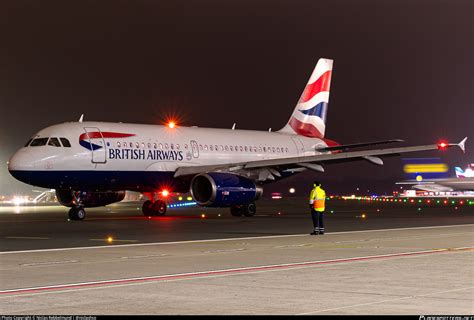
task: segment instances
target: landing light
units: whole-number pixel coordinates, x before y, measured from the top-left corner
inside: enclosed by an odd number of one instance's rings
[[[109,243],[112,243],[113,241],[113,239],[110,235],[107,239],[108,244]]]
[[[163,189],[161,193],[163,197],[167,197],[169,195],[169,191],[165,189],[164,191]]]
[[[171,121],[169,122],[168,123],[168,127],[172,129],[175,128],[176,125],[175,122]]]

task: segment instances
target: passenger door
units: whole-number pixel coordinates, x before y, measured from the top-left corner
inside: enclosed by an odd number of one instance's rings
[[[92,163],[106,163],[106,144],[102,134],[99,128],[93,127],[85,127],[84,129],[89,140],[91,147],[92,159]]]
[[[198,158],[199,156],[199,150],[197,142],[195,140],[191,140],[190,142],[192,151],[192,154],[193,158]]]

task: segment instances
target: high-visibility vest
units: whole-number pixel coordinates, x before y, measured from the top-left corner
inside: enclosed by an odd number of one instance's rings
[[[314,204],[314,200],[316,199],[316,188],[313,188],[311,191],[309,198],[309,204],[312,205]]]
[[[325,192],[322,188],[318,187],[314,189],[315,191],[315,199],[313,203],[313,206],[314,210],[321,212],[325,211],[325,202],[326,196]]]

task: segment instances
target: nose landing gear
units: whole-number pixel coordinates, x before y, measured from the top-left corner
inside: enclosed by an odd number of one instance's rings
[[[69,219],[72,220],[84,220],[86,215],[86,212],[83,206],[83,196],[81,192],[77,191],[78,192],[73,192],[74,201],[72,202],[76,205],[70,209],[68,213]]]
[[[85,219],[86,213],[83,207],[79,206],[80,207],[73,207],[69,210],[68,215],[70,220],[83,220]]]

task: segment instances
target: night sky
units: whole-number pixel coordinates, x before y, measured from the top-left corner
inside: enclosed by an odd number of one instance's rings
[[[465,166],[474,161],[473,99],[474,51],[474,1],[354,0],[309,1],[203,1],[137,1],[39,1],[5,0],[0,2],[0,159],[2,164],[37,131],[51,124],[77,120],[83,112],[86,120],[143,123],[161,123],[168,114],[180,115],[182,125],[229,128],[236,122],[238,128],[264,130],[281,128],[287,121],[318,59],[322,57],[335,59],[327,121],[326,137],[343,143],[349,143],[397,138],[406,139],[407,145],[434,143],[443,138],[456,142],[469,135],[466,155],[453,149],[444,157],[449,164]],[[351,191],[356,187],[390,190],[394,182],[403,179],[400,158],[386,160],[386,166],[378,167],[362,161],[328,166],[325,174],[302,175],[272,186],[269,191],[295,184],[304,192],[311,187],[310,182],[317,176],[333,192]],[[3,165],[0,171],[0,195],[33,189],[15,181]],[[426,152],[416,156],[438,156],[437,152]]]

